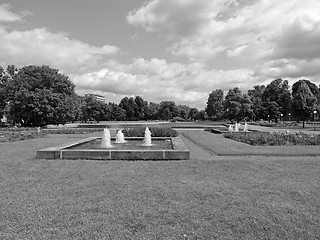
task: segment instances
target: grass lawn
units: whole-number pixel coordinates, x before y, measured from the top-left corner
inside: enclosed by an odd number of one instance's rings
[[[307,157],[215,156],[202,154],[202,150],[191,142],[186,143],[192,152],[192,156],[206,156],[205,159],[196,158],[189,161],[102,161],[50,160],[34,159],[37,150],[73,141],[79,135],[69,136],[62,135],[11,143],[0,143],[0,239],[320,239],[320,160],[315,157]]]

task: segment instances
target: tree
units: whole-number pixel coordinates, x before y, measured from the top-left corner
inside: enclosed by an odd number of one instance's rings
[[[126,120],[137,120],[136,117],[137,117],[138,107],[136,103],[134,98],[132,97],[128,98],[127,96],[120,101],[119,106],[120,107],[126,111]]]
[[[251,100],[252,104],[252,109],[255,119],[266,119],[267,115],[266,113],[266,109],[263,104],[262,97],[265,87],[264,85],[255,85],[252,90],[248,90],[248,94]]]
[[[303,128],[305,125],[305,121],[309,119],[312,115],[313,110],[317,109],[318,107],[318,103],[316,95],[314,93],[318,94],[318,91],[314,90],[312,91],[309,86],[310,85],[311,85],[309,81],[305,80],[299,80],[299,81],[293,84],[292,89],[292,105],[293,115],[297,117],[298,119],[303,121]]]
[[[126,119],[126,111],[122,108],[116,105],[115,107],[114,105],[114,108],[112,112],[112,119],[116,120],[117,121],[122,121]]]
[[[179,117],[184,120],[187,120],[188,118],[189,113],[190,111],[190,107],[186,105],[178,105],[177,108],[178,106]]]
[[[175,117],[178,117],[179,115],[179,110],[174,101],[162,101],[160,104],[159,114],[159,118],[165,120],[169,120]]]
[[[289,90],[288,80],[276,79],[271,82],[271,83],[267,85],[262,95],[262,99],[264,103],[264,107],[267,108],[270,103],[271,105],[279,107],[272,113],[268,114],[277,121],[277,117],[280,115],[273,115],[275,111],[283,114],[286,115],[290,112],[291,102],[291,94]]]
[[[159,104],[152,102],[148,103],[150,104],[145,104],[144,112],[145,114],[145,119],[148,120],[154,120],[158,119],[158,115],[160,107],[160,104]]]
[[[145,119],[145,115],[144,111],[145,109],[145,105],[148,103],[144,101],[140,96],[136,96],[134,100],[135,102],[136,108],[135,108],[136,110],[134,115],[135,119],[140,120],[141,120]]]
[[[189,112],[188,118],[192,120],[196,120],[199,119],[199,110],[196,108],[191,108]]]
[[[78,106],[77,96],[74,91],[75,86],[69,79],[69,78],[58,71],[47,66],[28,66],[20,69],[12,78],[8,83],[7,88],[8,97],[10,108],[10,114],[15,122],[19,122],[24,126],[40,126],[48,124],[63,124],[74,119]],[[11,69],[10,69],[11,73],[15,72]]]
[[[225,111],[225,116],[232,121],[234,120],[239,121],[242,119],[252,119],[254,115],[252,108],[252,102],[248,94],[243,94],[238,87],[234,87],[236,88],[230,89],[225,98],[224,105]]]
[[[6,70],[4,69],[0,66],[0,119],[4,114],[7,115],[9,114],[9,108],[10,110],[8,103],[9,103],[8,88],[9,83],[17,72],[17,68],[13,65],[8,65]]]
[[[237,87],[234,88],[229,90],[225,98],[224,105],[224,107],[226,110],[225,114],[228,119],[233,121],[234,120],[238,121],[240,119],[241,103],[242,94],[239,88]]]
[[[104,103],[100,102],[93,97],[95,96],[87,95],[86,95],[83,100],[82,109],[82,113],[83,119],[86,123],[89,120],[94,120],[98,122],[106,119],[107,111],[107,105]]]
[[[223,92],[221,89],[217,89],[214,91],[212,91],[209,95],[207,103],[207,106],[205,110],[208,115],[208,117],[218,120],[220,120],[223,114]]]
[[[203,120],[207,120],[208,117],[206,111],[205,110],[201,110],[198,115],[199,119],[205,121]]]
[[[248,94],[242,94],[241,101],[240,99],[241,106],[239,115],[241,119],[245,119],[250,120],[248,119],[253,119],[255,115],[253,109],[252,110],[252,105],[253,105],[251,100]]]

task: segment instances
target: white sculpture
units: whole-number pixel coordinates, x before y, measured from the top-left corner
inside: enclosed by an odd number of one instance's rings
[[[232,125],[229,125],[228,131],[231,132],[234,130]]]
[[[145,146],[152,146],[151,139],[151,133],[148,127],[146,127],[145,132],[143,143],[142,145]]]
[[[124,134],[123,134],[121,129],[117,132],[116,137],[115,143],[125,143],[128,141],[125,141],[124,136]]]
[[[101,144],[101,148],[111,148],[113,147],[111,143],[111,141],[110,132],[108,128],[105,128],[102,136]]]

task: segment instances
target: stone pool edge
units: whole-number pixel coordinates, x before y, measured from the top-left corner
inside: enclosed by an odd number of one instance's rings
[[[62,145],[56,147],[52,147],[40,150],[37,151],[36,158],[41,159],[76,159],[99,160],[190,160],[190,153],[189,149],[185,146],[184,142],[178,137],[155,137],[152,139],[171,139],[173,149],[157,150],[131,150],[107,149],[70,149],[71,147],[95,140],[102,137],[89,137],[75,142]],[[137,140],[137,139],[142,141],[144,139],[135,137],[133,138],[125,138],[128,140],[132,139]]]

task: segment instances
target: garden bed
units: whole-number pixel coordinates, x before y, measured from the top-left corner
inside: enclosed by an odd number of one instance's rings
[[[275,132],[271,133],[259,132],[228,132],[224,134],[224,138],[229,138],[236,141],[241,142],[255,146],[259,145],[268,146],[281,146],[285,145],[289,146],[296,145],[320,145],[320,135],[308,134],[301,132],[297,132],[291,133],[287,132]]]
[[[235,141],[229,138],[225,138],[222,134],[212,134],[208,132],[202,131],[181,131],[180,133],[189,140],[204,149],[213,154],[220,156],[256,156],[260,155],[265,156],[320,156],[320,150],[319,146],[315,145],[295,145],[290,146],[286,145],[278,146],[265,146],[259,145],[255,146],[241,142]]]
[[[0,142],[10,142],[26,140],[30,139],[41,138],[46,136],[48,134],[40,130],[39,132],[37,128],[1,128],[0,131]]]

